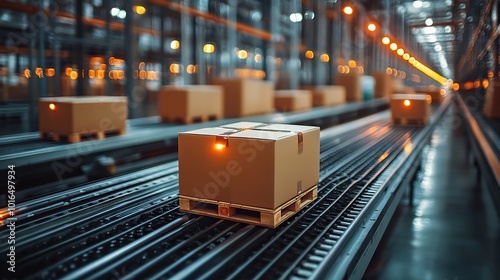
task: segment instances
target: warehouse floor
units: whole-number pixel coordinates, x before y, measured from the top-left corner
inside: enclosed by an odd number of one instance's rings
[[[488,190],[480,186],[475,169],[471,163],[464,133],[458,118],[452,114],[455,108],[450,108],[432,136],[430,146],[423,159],[422,168],[418,181],[415,185],[415,194],[414,207],[410,206],[407,199],[402,201],[364,277],[371,280],[381,279],[498,279],[500,272],[500,231],[499,218],[489,197]]]

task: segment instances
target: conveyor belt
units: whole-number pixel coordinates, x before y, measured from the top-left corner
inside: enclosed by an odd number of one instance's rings
[[[128,124],[128,131],[126,135],[97,141],[90,141],[72,144],[54,143],[46,141],[38,140],[39,134],[35,133],[21,134],[19,138],[10,136],[6,137],[0,137],[0,169],[8,165],[15,165],[19,167],[53,161],[77,155],[97,154],[112,150],[116,150],[154,143],[171,143],[175,145],[178,133],[184,131],[210,126],[217,126],[241,120],[271,123],[275,122],[284,123],[307,124],[315,124],[323,119],[331,123],[332,119],[338,119],[343,115],[351,115],[355,117],[368,112],[372,113],[387,108],[388,104],[387,99],[375,99],[370,101],[351,103],[336,107],[323,107],[315,108],[310,111],[298,113],[276,113],[268,115],[237,119],[225,119],[217,121],[187,125],[162,124],[157,117],[130,120]]]
[[[132,279],[167,278],[217,279],[228,278],[306,278],[316,274],[330,275],[324,264],[336,262],[347,246],[380,200],[393,193],[386,192],[391,182],[399,184],[397,169],[405,173],[414,162],[435,124],[444,110],[445,106],[436,110],[430,124],[424,128],[394,127],[388,123],[388,111],[332,129],[323,130],[321,134],[321,175],[317,200],[275,230],[271,229],[185,214],[178,211],[176,161],[166,164],[88,184],[63,192],[19,203],[18,221],[15,235],[22,236],[16,245],[17,278],[65,278],[70,279],[121,278]],[[345,265],[336,269],[347,274]],[[353,255],[341,259],[357,261]],[[4,227],[0,234],[7,233]]]

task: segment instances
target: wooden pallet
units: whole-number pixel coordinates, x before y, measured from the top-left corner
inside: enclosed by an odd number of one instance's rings
[[[161,121],[167,123],[177,123],[190,124],[194,123],[205,122],[213,120],[217,120],[221,119],[221,116],[217,114],[213,114],[211,115],[196,116],[188,117],[161,117]]]
[[[180,195],[179,200],[180,210],[185,212],[220,218],[240,222],[275,228],[317,198],[317,185],[298,195],[274,210],[270,209],[249,206],[238,204],[191,197]]]
[[[126,133],[126,129],[124,128],[122,129],[117,129],[101,131],[88,131],[77,133],[62,133],[44,132],[40,132],[40,138],[54,141],[59,142],[64,142],[75,143],[80,142],[83,140],[98,140],[113,136],[119,135],[123,135]]]
[[[424,119],[417,119],[399,118],[393,118],[393,122],[395,125],[412,126],[423,126],[427,123],[426,122]]]

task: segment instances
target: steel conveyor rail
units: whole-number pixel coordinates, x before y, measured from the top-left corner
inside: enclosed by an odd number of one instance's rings
[[[106,180],[86,184],[63,193],[58,193],[24,202],[24,211],[20,212],[19,229],[27,237],[18,248],[18,277],[29,279],[47,278],[86,279],[118,278],[135,279],[158,278],[245,278],[249,277],[274,278],[307,277],[321,270],[330,252],[335,252],[333,260],[338,256],[337,252],[352,233],[358,231],[360,217],[376,202],[375,198],[387,179],[395,174],[386,172],[403,158],[401,154],[410,139],[423,139],[432,126],[421,128],[392,127],[387,120],[388,113],[384,112],[378,119],[368,118],[346,126],[355,127],[337,134],[324,130],[321,137],[320,190],[316,201],[276,229],[271,229],[185,214],[178,211],[177,192],[176,162],[122,175]],[[417,147],[426,143],[412,143]],[[434,116],[431,122],[435,123],[438,116]],[[6,234],[6,230],[2,228],[0,234]],[[318,260],[318,254],[324,258]],[[52,210],[50,205],[57,205]]]

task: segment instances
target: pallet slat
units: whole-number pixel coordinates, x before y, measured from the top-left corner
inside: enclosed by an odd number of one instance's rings
[[[238,204],[198,198],[179,195],[179,207],[181,211],[235,221],[275,228],[289,218],[309,204],[317,198],[317,185],[298,195],[274,210]]]
[[[88,131],[77,133],[62,133],[44,132],[40,132],[40,138],[42,139],[51,140],[57,142],[62,142],[77,143],[82,141],[82,138],[89,138],[95,140],[100,140],[108,137],[114,135],[123,135],[126,133],[126,129],[112,129],[114,130],[98,131]]]

